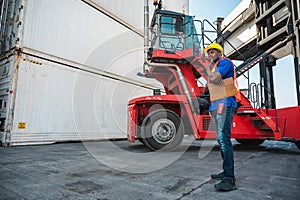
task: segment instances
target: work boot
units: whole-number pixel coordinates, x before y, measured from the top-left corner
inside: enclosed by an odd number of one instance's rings
[[[228,191],[237,189],[235,184],[235,180],[233,179],[223,179],[222,181],[214,185],[215,189],[221,191]]]
[[[223,173],[225,172],[220,172],[222,173],[215,174],[211,174],[211,177],[212,179],[221,180],[223,179],[225,174]]]

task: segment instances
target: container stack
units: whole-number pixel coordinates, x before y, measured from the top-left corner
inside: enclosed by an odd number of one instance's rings
[[[33,0],[3,0],[1,5],[0,68],[0,139],[2,146],[51,143],[59,141],[97,140],[101,139],[126,138],[127,104],[129,99],[147,94],[152,95],[152,90],[161,86],[153,80],[136,76],[137,72],[142,71],[143,59],[143,1],[131,0],[124,1],[116,0],[53,0],[49,1]],[[165,9],[188,13],[188,0],[180,0],[175,3],[170,0],[164,0]],[[155,8],[151,5],[150,18]]]

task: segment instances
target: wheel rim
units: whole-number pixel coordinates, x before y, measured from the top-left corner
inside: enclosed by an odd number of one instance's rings
[[[166,119],[159,119],[153,124],[152,129],[152,133],[153,139],[162,144],[168,144],[175,137],[176,133],[176,127],[172,120]]]

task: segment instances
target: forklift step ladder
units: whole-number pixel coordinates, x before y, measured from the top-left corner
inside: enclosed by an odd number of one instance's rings
[[[282,138],[281,132],[279,128],[278,129],[278,124],[277,117],[275,117],[275,121],[274,122],[274,117],[268,115],[263,109],[250,107],[248,106],[243,106],[239,108],[237,112],[237,115],[241,116],[246,115],[249,117],[250,114],[250,119],[252,120],[253,124],[253,126],[260,129],[260,130],[267,131],[272,131],[274,135],[274,139],[277,140],[281,140]]]
[[[282,138],[282,134],[280,128],[279,130],[278,121],[277,109],[276,106],[274,110],[275,112],[275,122],[274,120],[274,116],[272,116],[268,115],[268,108],[264,109],[261,109],[262,105],[262,99],[259,97],[261,96],[260,94],[263,87],[261,84],[251,83],[249,87],[249,99],[253,104],[253,110],[258,118],[258,119],[255,120],[262,120],[265,124],[267,126],[262,126],[263,129],[268,129],[268,127],[273,131],[275,140],[281,140]],[[275,98],[273,94],[271,94],[273,98]],[[269,92],[270,91],[264,90],[265,92]]]
[[[275,141],[276,140],[281,140],[282,138],[281,132],[278,127],[278,117],[276,116],[275,118],[276,122],[274,122],[272,118],[265,113],[262,109],[258,109],[256,113],[265,123],[268,127],[270,127],[274,134]]]

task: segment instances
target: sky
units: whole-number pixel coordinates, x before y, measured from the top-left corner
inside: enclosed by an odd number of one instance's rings
[[[280,108],[293,106],[297,106],[295,79],[294,65],[293,56],[290,55],[278,60],[275,67],[273,67],[274,80],[276,101],[277,108]],[[195,19],[199,19],[201,20],[206,19],[212,22],[216,20],[217,17],[222,17],[226,18],[236,6],[240,4],[243,0],[189,0],[189,14],[195,16]],[[258,66],[256,66],[250,70],[250,82],[259,83],[259,73]],[[247,82],[244,78],[239,78],[239,88],[247,88]],[[237,66],[241,63],[234,61]]]

